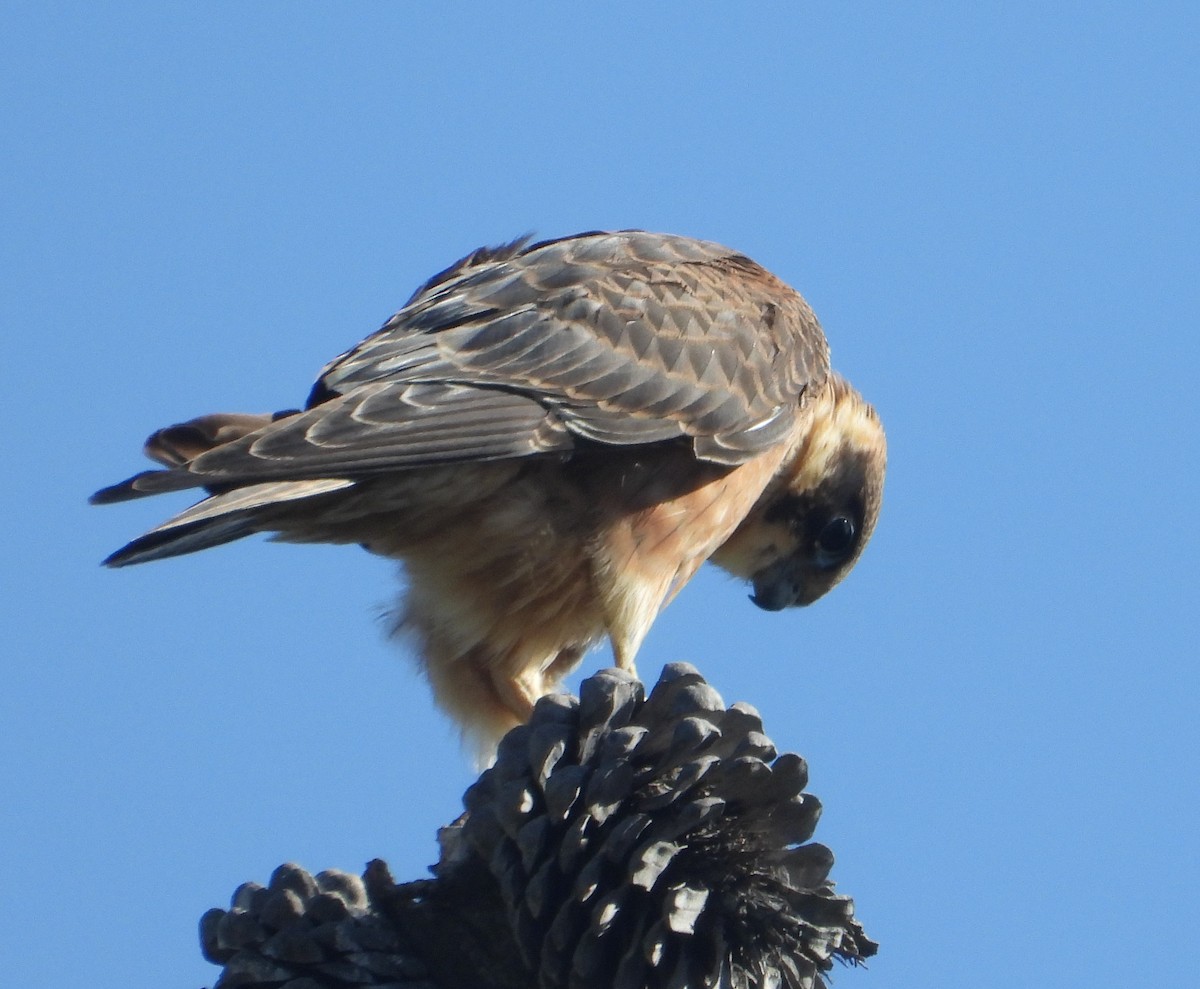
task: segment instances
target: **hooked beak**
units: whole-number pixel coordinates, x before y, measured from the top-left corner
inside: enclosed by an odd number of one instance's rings
[[[756,606],[768,611],[778,611],[801,603],[804,595],[804,583],[798,567],[791,559],[785,558],[764,568],[752,576],[754,592],[749,598]]]

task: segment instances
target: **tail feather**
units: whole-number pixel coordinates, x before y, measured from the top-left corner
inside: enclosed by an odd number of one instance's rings
[[[104,560],[104,566],[117,567],[153,561],[194,552],[236,540],[271,527],[263,524],[263,509],[352,487],[354,481],[339,478],[273,482],[250,485],[207,498],[127,544]]]
[[[245,513],[236,516],[188,524],[167,530],[153,530],[135,539],[106,558],[102,565],[113,568],[153,561],[194,552],[236,540],[252,534],[258,530],[254,519]]]
[[[157,494],[200,487],[205,483],[205,479],[181,469],[153,470],[144,471],[117,484],[98,490],[88,498],[89,504],[102,505],[126,501]]]

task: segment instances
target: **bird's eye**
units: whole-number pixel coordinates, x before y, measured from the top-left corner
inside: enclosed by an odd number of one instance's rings
[[[826,562],[835,563],[846,555],[853,543],[855,532],[855,526],[852,520],[846,516],[840,515],[834,517],[825,524],[817,535],[816,544],[819,556]]]

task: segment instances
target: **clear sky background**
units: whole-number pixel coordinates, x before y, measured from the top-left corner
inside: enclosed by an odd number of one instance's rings
[[[695,662],[727,699],[757,704],[776,743],[807,756],[838,881],[883,949],[868,970],[834,973],[845,988],[1193,985],[1200,877],[1197,843],[1197,454],[1200,8],[1191,3],[545,4],[27,3],[0,11],[0,323],[4,331],[3,656],[0,709],[0,982],[16,987],[197,987],[217,977],[197,951],[198,916],[284,861],[354,870],[381,855],[401,878],[418,878],[436,857],[434,830],[455,817],[472,772],[407,655],[385,639],[379,616],[397,594],[392,565],[352,549],[243,543],[143,568],[103,572],[101,557],[187,503],[183,496],[102,509],[85,506],[88,493],[142,468],[139,445],[152,428],[208,411],[266,411],[300,404],[322,363],[376,328],[425,277],[481,243],[632,226],[714,239],[746,252],[801,290],[822,318],[839,368],[878,406],[889,433],[891,467],[880,529],[852,578],[812,609],[767,615],[721,573],[704,572],[661,618],[640,655],[646,677],[674,659]]]

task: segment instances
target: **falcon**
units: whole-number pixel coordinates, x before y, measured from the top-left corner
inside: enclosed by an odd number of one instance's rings
[[[878,415],[831,367],[818,319],[798,293],[752,260],[714,242],[625,230],[480,248],[426,281],[382,328],[326,365],[302,408],[267,415],[211,414],[159,430],[146,441],[145,454],[162,465],[94,494],[96,504],[185,489],[202,488],[207,497],[109,556],[113,568],[193,552],[261,532],[287,542],[353,543],[403,563],[407,588],[395,629],[411,636],[436,699],[485,753],[602,638],[610,638],[617,666],[633,672],[636,652],[656,616],[707,559],[752,586],[751,601],[769,612],[814,602],[843,578],[857,560],[877,523],[887,450]]]

